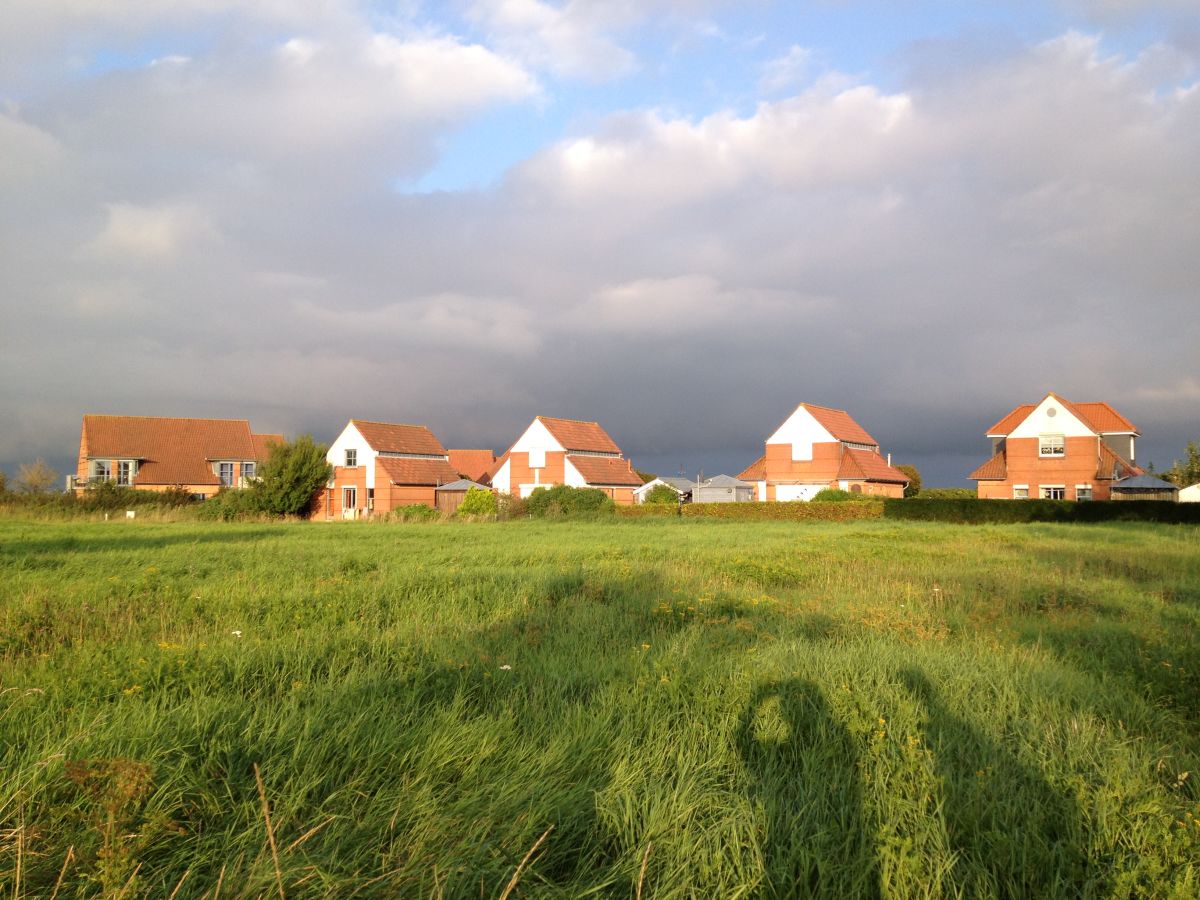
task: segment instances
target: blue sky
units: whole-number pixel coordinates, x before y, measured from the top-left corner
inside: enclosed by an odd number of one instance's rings
[[[505,447],[536,413],[600,420],[640,465],[736,471],[760,453],[761,441],[801,400],[850,409],[896,458],[926,468],[929,482],[960,484],[986,446],[981,431],[1014,406],[1054,390],[1076,401],[1108,400],[1143,428],[1143,459],[1165,464],[1200,434],[1196,242],[1200,237],[1200,16],[1190,0],[1017,0],[1007,3],[665,0],[470,0],[366,4],[352,0],[183,0],[170,4],[96,4],[82,0],[12,0],[0,12],[0,414],[16,425],[0,435],[0,468],[41,456],[68,466],[83,412],[250,417],[258,428],[331,438],[349,416],[428,423],[447,444]]]

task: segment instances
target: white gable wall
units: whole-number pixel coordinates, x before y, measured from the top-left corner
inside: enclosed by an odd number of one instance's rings
[[[501,493],[511,493],[510,476],[510,461],[506,460],[492,478],[492,488]]]
[[[787,420],[767,439],[766,444],[789,444],[793,447],[791,457],[793,461],[812,461],[812,444],[832,442],[836,440],[811,414],[804,406],[799,406]]]
[[[1052,395],[1048,395],[1008,436],[1015,438],[1037,438],[1041,435],[1049,434],[1067,437],[1094,437],[1095,432],[1069,411],[1060,400]]]
[[[573,465],[569,457],[564,459],[564,483],[569,486],[578,488],[583,487],[589,487],[588,483],[577,469]]]
[[[541,421],[536,418],[511,448],[511,452],[541,453],[544,460],[544,453],[548,451],[561,451],[565,450]]]
[[[358,467],[366,467],[366,487],[372,490],[375,486],[375,461],[377,454],[355,426],[351,421],[331,446],[327,454],[327,462],[336,467],[345,467],[345,450],[352,449],[357,451],[357,457],[356,462]]]

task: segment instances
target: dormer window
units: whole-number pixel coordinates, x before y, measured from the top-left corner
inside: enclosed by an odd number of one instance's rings
[[[126,460],[122,460],[117,463],[117,477],[116,481],[119,486],[131,486],[134,473],[134,465],[132,461]]]
[[[357,467],[357,449],[345,449],[345,467],[349,468],[353,468]]]
[[[1043,458],[1060,458],[1065,456],[1065,440],[1063,435],[1041,435],[1039,438],[1039,456]]]

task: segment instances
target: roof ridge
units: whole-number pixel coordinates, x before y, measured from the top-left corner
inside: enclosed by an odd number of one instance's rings
[[[157,416],[139,415],[83,413],[84,418],[111,418],[134,419],[148,419],[161,421],[166,420],[231,422],[243,422],[249,425],[249,418],[241,418],[209,417],[185,416]]]
[[[539,420],[546,419],[551,419],[556,421],[569,422],[580,424],[596,425],[599,426],[599,422],[596,420],[583,420],[553,416],[539,415],[534,417]]]
[[[391,427],[405,427],[422,428],[430,430],[426,424],[419,423],[384,422],[380,421],[363,419],[350,418],[350,423],[359,423],[371,425],[379,425]]]

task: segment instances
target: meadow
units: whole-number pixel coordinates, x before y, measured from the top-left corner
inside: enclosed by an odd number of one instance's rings
[[[1190,525],[971,525],[880,521],[815,523],[666,520],[415,525],[42,522],[0,518],[0,890],[15,897],[779,897],[1198,897],[1200,885],[1200,530]]]

